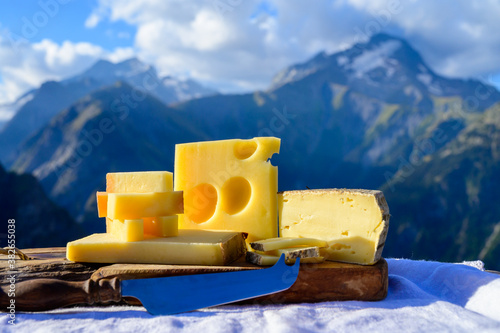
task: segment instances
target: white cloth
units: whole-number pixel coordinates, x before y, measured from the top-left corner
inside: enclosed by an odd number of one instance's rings
[[[467,262],[456,264],[398,259],[388,259],[389,269],[389,290],[386,300],[375,302],[347,301],[343,302],[326,302],[313,304],[221,306],[170,316],[153,316],[147,313],[143,307],[114,306],[110,307],[85,307],[62,309],[40,313],[16,313],[16,326],[7,323],[8,315],[3,313],[1,332],[49,332],[53,333],[77,331],[82,332],[171,332],[182,331],[205,332],[356,332],[390,332],[394,331],[415,332],[429,331],[476,332],[500,332],[500,275],[482,271],[482,262]]]

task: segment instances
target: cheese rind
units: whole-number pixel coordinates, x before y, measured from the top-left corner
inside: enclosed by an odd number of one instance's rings
[[[103,217],[107,217],[107,203],[108,197],[107,192],[103,192],[97,191],[96,194],[97,204],[98,212],[98,216],[99,218]]]
[[[271,137],[261,137],[248,140],[227,140],[180,144],[176,145],[175,154],[175,168],[174,189],[184,191],[185,213],[179,217],[179,228],[188,229],[231,230],[249,233],[248,241],[277,237],[278,233],[277,224],[277,168],[268,161],[274,154],[279,152],[280,139]]]
[[[267,266],[276,264],[281,256],[277,256],[259,253],[251,251],[246,252],[246,261],[253,264],[261,266]],[[325,258],[320,256],[315,257],[303,257],[305,258],[300,257],[300,264],[315,263],[319,263],[324,262]],[[294,264],[298,257],[285,257],[285,262],[288,264]]]
[[[135,193],[108,193],[107,217],[114,219],[136,219],[148,217],[165,216],[179,214],[183,212],[183,193],[179,191],[175,192],[169,192]]]
[[[135,242],[123,242],[111,234],[95,234],[67,243],[67,256],[68,260],[79,262],[114,263],[140,263],[163,264],[206,265],[226,265],[241,257],[246,252],[246,246],[243,234],[234,232],[214,232],[202,230],[179,230],[179,236],[175,237],[161,238],[146,236],[144,240]]]
[[[269,251],[260,254],[272,255],[278,257],[282,254],[285,254],[286,259],[302,258],[319,257],[320,255],[320,249],[316,245],[312,247],[306,247],[294,248],[280,249]]]
[[[154,236],[159,237],[171,237],[178,236],[178,215],[171,216],[166,216],[150,218],[144,218],[144,233]]]
[[[269,251],[294,247],[301,246],[310,246],[325,247],[327,246],[327,242],[323,240],[312,238],[283,237],[278,238],[274,238],[266,239],[250,243],[251,248],[255,250],[264,252]]]
[[[310,237],[320,239],[328,242],[328,247],[321,249],[321,253],[329,260],[372,265],[380,259],[388,230],[389,222],[389,209],[382,191],[335,189],[320,190],[288,191],[279,193],[278,200],[279,221],[280,235],[284,237]]]
[[[171,172],[163,171],[149,171],[147,172],[128,172],[108,173],[106,176],[106,192],[111,193],[137,193],[160,192],[167,192],[173,190],[173,175]]]

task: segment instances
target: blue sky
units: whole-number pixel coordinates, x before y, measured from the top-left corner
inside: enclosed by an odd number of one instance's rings
[[[29,29],[29,25],[34,26],[37,31],[33,37],[27,38],[31,42],[39,42],[44,39],[50,39],[57,43],[61,43],[66,40],[70,40],[74,42],[80,42],[89,41],[98,45],[109,51],[116,47],[125,47],[133,44],[133,37],[136,32],[136,27],[128,24],[123,21],[110,22],[109,20],[102,20],[96,29],[90,29],[85,27],[85,23],[92,11],[98,7],[97,1],[70,1],[67,3],[61,3],[57,1],[40,1],[46,5],[41,6],[39,1],[35,0],[24,0],[24,1],[9,2],[8,8],[3,8],[0,12],[0,22],[4,28],[8,28],[13,33],[20,36],[23,36],[23,29]],[[47,23],[43,25],[45,16],[48,18]],[[2,7],[7,6],[3,2]]]
[[[494,0],[479,2],[444,0],[440,1],[358,0],[303,1],[295,0],[95,0],[89,1],[63,0],[27,0],[0,2],[0,104],[12,101],[22,93],[50,79],[57,80],[80,73],[101,57],[115,62],[136,57],[155,66],[161,75],[188,76],[223,92],[240,92],[266,88],[275,74],[288,65],[306,60],[321,51],[335,52],[351,46],[361,39],[378,32],[387,32],[406,39],[421,53],[425,60],[436,72],[449,77],[471,77],[478,78],[500,87],[500,9],[500,2]]]

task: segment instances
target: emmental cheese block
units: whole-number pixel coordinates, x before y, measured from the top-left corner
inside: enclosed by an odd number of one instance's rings
[[[179,230],[179,235],[175,237],[162,238],[145,236],[144,240],[133,242],[123,242],[111,234],[95,234],[67,243],[67,258],[72,261],[79,262],[112,263],[139,263],[193,265],[226,265],[240,258],[247,251],[243,233],[231,232],[215,232],[200,230]]]
[[[134,193],[108,193],[107,216],[111,219],[138,219],[146,217],[167,216],[183,213],[183,193],[180,191],[170,191],[168,192]]]
[[[111,193],[137,193],[160,192],[167,192],[173,190],[173,175],[171,172],[163,171],[149,171],[147,172],[129,172],[107,173],[106,178],[106,192]]]
[[[321,249],[321,254],[328,260],[370,265],[375,263],[380,259],[388,230],[389,224],[389,209],[382,191],[366,190],[327,189],[321,190],[287,191],[278,194],[280,237],[303,237],[320,239],[327,241],[328,247]]]
[[[277,167],[273,166],[269,160],[275,153],[279,153],[280,139],[272,137],[260,137],[247,140],[228,140],[181,144],[176,145],[175,154],[175,164],[174,191],[184,191],[184,214],[179,216],[179,228],[186,229],[229,230],[247,232],[249,242],[262,239],[276,237],[278,233],[277,222]]]

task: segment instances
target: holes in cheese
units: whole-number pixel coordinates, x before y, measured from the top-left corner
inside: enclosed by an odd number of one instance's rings
[[[186,191],[185,198],[186,215],[195,223],[202,223],[207,221],[214,215],[218,200],[217,190],[213,186],[209,184],[204,183],[196,186],[190,190]]]
[[[252,194],[251,185],[245,178],[241,177],[233,177],[226,181],[223,186],[221,191],[222,203],[221,201],[222,208],[225,212],[231,215],[237,214],[245,208],[248,204],[250,200]]]
[[[232,230],[248,233],[248,241],[277,237],[277,169],[268,161],[275,153],[279,153],[280,139],[271,137],[261,137],[248,140],[227,140],[180,144],[176,145],[175,154],[175,166],[174,189],[178,191],[184,191],[185,207],[185,213],[179,217],[179,228],[186,229]]]
[[[107,214],[110,219],[138,219],[146,217],[165,216],[183,213],[183,193],[179,191],[176,192],[172,191],[170,192],[136,193],[108,193],[108,197]]]
[[[284,237],[311,237],[327,241],[329,246],[321,250],[322,255],[328,260],[362,264],[373,264],[380,260],[388,229],[389,221],[389,208],[382,192],[367,190],[328,189],[320,190],[288,191],[279,194],[278,203],[280,234]]]
[[[239,159],[246,159],[250,157],[254,154],[257,149],[258,146],[256,142],[251,140],[243,140],[245,141],[240,141],[234,144],[234,155]]]

